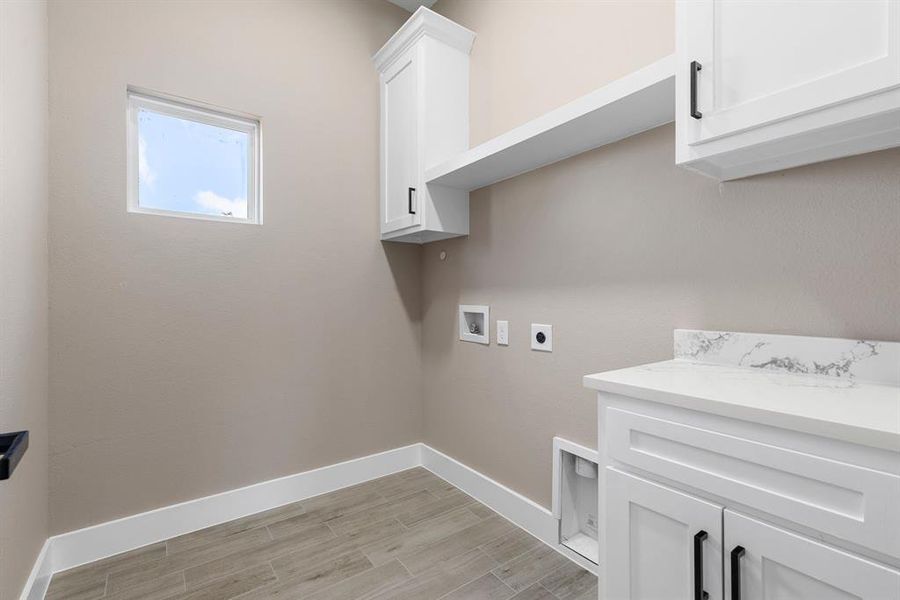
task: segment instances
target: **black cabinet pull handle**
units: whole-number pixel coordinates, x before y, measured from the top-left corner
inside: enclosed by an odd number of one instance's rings
[[[690,115],[696,119],[702,119],[702,113],[697,108],[697,84],[698,72],[702,69],[702,65],[697,61],[692,61],[690,67],[690,95],[691,93],[690,102]]]
[[[741,600],[740,564],[740,559],[745,555],[745,548],[739,545],[730,552],[731,584],[731,600]]]
[[[703,590],[703,543],[708,537],[707,531],[701,530],[696,533],[694,537],[694,600],[706,600],[709,596],[708,592]]]
[[[0,481],[9,479],[16,468],[27,449],[29,444],[29,431],[19,431],[11,433],[0,433]]]
[[[408,192],[408,210],[409,214],[417,214],[413,207],[413,196],[417,189],[413,187],[409,187]]]

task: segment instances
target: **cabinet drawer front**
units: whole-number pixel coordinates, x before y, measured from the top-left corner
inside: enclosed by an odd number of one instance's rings
[[[724,433],[610,407],[607,411],[607,445],[610,458],[789,520],[896,557],[900,557],[900,536],[895,535],[900,528],[900,478],[890,474]]]
[[[900,572],[871,562],[854,555],[729,510],[724,510],[724,528],[726,564],[725,573],[725,589],[731,593],[731,597],[746,600],[763,600],[769,598],[781,600],[884,600],[900,598]],[[736,547],[738,552],[731,554]]]

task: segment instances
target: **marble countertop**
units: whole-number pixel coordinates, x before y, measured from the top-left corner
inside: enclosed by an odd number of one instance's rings
[[[695,360],[675,359],[666,361],[584,376],[585,387],[637,398],[808,433],[889,450],[900,451],[900,387],[843,378],[716,364]]]

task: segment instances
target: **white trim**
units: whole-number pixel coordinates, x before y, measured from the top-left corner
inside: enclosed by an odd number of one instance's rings
[[[560,496],[562,487],[561,482],[562,452],[567,452],[593,462],[599,466],[600,461],[598,451],[586,447],[557,436],[556,435],[553,439],[552,505],[552,513],[556,519],[561,519],[561,513]]]
[[[20,600],[43,600],[46,594],[52,576],[55,571],[53,567],[52,558],[52,538],[45,541],[39,554],[35,562],[32,570],[20,595]]]
[[[126,95],[127,99],[126,150],[127,212],[241,224],[262,224],[262,189],[261,122],[260,118],[246,113],[225,109],[208,104],[128,86]],[[141,109],[180,119],[245,133],[249,139],[247,147],[247,188],[246,192],[247,218],[232,217],[191,212],[142,207],[139,199],[138,160],[139,147],[138,115]]]
[[[413,14],[373,56],[373,61],[377,70],[381,71],[405,52],[422,37],[426,35],[442,42],[468,55],[471,50],[476,34],[470,30],[435,12],[421,5]]]
[[[550,511],[515,491],[497,482],[435,449],[423,444],[422,457],[422,466],[500,514],[515,524],[547,543],[552,544],[557,536],[556,522]]]
[[[52,551],[54,571],[58,572],[180,535],[312,497],[418,466],[421,462],[420,444],[404,447],[276,479],[127,517],[53,537]]]
[[[52,574],[187,533],[409,469],[421,466],[460,489],[590,572],[597,574],[597,566],[557,543],[558,523],[550,511],[529,499],[452,458],[421,443],[379,453],[146,512],[52,537],[45,543],[19,600],[43,600]]]
[[[596,574],[600,573],[598,564],[592,561],[563,543],[562,504],[561,500],[562,490],[562,456],[564,452],[583,458],[597,464],[599,469],[599,452],[557,436],[553,440],[552,497],[552,515],[559,525],[555,542],[559,551],[569,558]],[[599,486],[599,474],[597,480]]]
[[[422,466],[474,498],[583,568],[596,575],[598,571],[598,566],[558,543],[559,533],[559,522],[549,510],[513,490],[433,448],[422,444]]]

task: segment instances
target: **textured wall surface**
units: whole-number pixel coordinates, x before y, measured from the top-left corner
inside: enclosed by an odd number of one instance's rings
[[[900,303],[900,149],[721,184],[674,166],[674,129],[667,126],[473,193],[471,236],[420,248],[377,241],[378,83],[370,57],[409,15],[386,2],[221,2],[116,2],[71,0],[51,3],[50,339],[51,529],[56,533],[422,440],[549,506],[552,435],[595,446],[595,398],[580,386],[583,374],[670,357],[675,327],[757,331],[898,340]],[[440,0],[436,9],[478,33],[472,56],[471,141],[478,143],[673,52],[673,2],[484,1]],[[265,224],[260,227],[128,214],[125,210],[125,88],[130,84],[256,114],[263,117]],[[458,343],[455,306],[460,303],[490,303],[493,318],[510,319],[510,347]],[[527,347],[530,322],[554,324],[554,353],[533,353]]]
[[[498,0],[439,0],[433,9],[477,33],[471,59],[470,112],[470,141],[474,146],[591,91],[605,83],[618,78],[674,52],[674,1],[669,0],[530,0],[521,2]]]
[[[47,242],[47,158],[48,101],[47,96],[47,4],[36,0],[8,0],[0,2],[0,432],[30,430],[30,448],[11,478],[0,485],[0,600],[16,599],[47,536],[48,461],[47,392],[48,363],[47,292],[48,259]]]
[[[423,355],[425,379],[425,441],[549,508],[552,436],[556,435],[596,448],[596,396],[580,386],[583,374],[671,358],[674,327],[900,340],[900,150],[890,150],[722,184],[674,166],[674,126],[666,126],[472,193],[470,237],[428,245],[423,256]],[[672,51],[670,3],[592,2],[487,3],[440,0],[436,9],[479,33],[472,55],[472,125],[475,141],[497,134],[646,63]],[[484,346],[457,341],[456,308],[459,303],[490,304],[492,319],[510,320],[510,347]],[[554,353],[529,351],[529,324],[553,323]],[[622,47],[607,52],[610,39]]]
[[[355,2],[117,2],[69,0],[50,3],[51,134],[51,529],[57,533],[418,441],[421,437],[420,300],[419,248],[378,241],[378,82],[370,57],[409,15],[382,0]],[[125,213],[125,109],[128,84],[259,115],[263,124],[265,225],[255,226]]]

